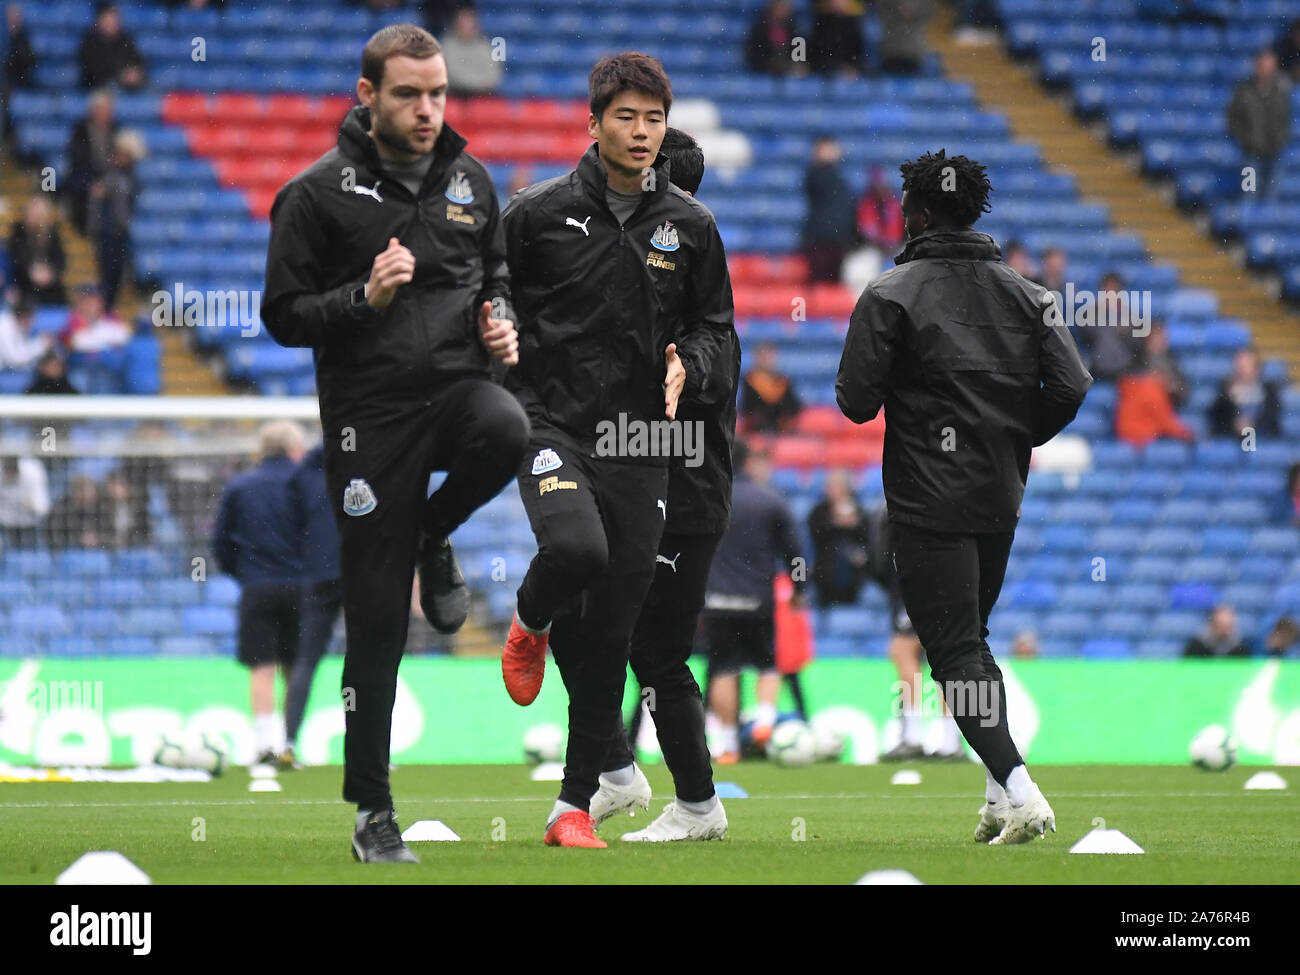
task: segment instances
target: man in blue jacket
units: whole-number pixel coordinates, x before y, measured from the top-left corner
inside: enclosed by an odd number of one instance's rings
[[[288,671],[297,653],[302,563],[296,528],[297,516],[291,480],[304,451],[304,436],[298,425],[290,421],[271,421],[259,430],[259,463],[231,479],[223,493],[214,532],[213,548],[219,569],[240,583],[238,659],[251,670],[251,694],[258,763],[274,762],[285,749],[285,727],[274,708],[275,667]]]
[[[287,747],[280,757],[281,766],[288,769],[297,767],[296,754],[297,740],[319,661],[327,650],[342,606],[342,590],[339,535],[331,507],[324,470],[324,447],[322,443],[309,451],[293,473],[290,484],[297,515],[297,536],[303,568],[298,647],[286,694],[285,713]]]

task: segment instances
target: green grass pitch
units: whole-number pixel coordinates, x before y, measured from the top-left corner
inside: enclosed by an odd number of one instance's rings
[[[986,847],[972,840],[984,784],[981,767],[919,764],[924,781],[915,787],[889,784],[896,766],[781,768],[758,762],[714,770],[718,780],[738,783],[751,797],[725,801],[731,829],[725,842],[661,845],[619,844],[618,836],[647,822],[643,815],[616,818],[601,828],[609,850],[546,849],[540,835],[558,785],[530,782],[526,766],[410,766],[392,774],[399,818],[404,828],[419,819],[441,819],[463,838],[459,843],[415,843],[419,866],[358,865],[349,856],[352,810],[338,798],[342,771],[334,766],[280,774],[280,793],[251,793],[242,768],[203,784],[0,783],[0,883],[51,883],[60,871],[88,849],[115,849],[133,859],[158,883],[822,883],[849,884],[871,869],[903,868],[927,883],[1250,884],[1300,882],[1300,782],[1281,792],[1245,792],[1241,785],[1255,769],[1237,768],[1216,775],[1188,767],[1036,766],[1031,770],[1056,812],[1058,832],[1024,847]],[[1069,855],[1069,846],[1092,828],[1095,817],[1127,834],[1147,851],[1143,856]],[[672,792],[666,770],[660,765],[645,768],[656,793],[650,812],[657,815]]]

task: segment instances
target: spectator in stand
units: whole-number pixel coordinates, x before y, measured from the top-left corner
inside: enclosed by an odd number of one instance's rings
[[[68,299],[62,279],[66,265],[65,253],[52,206],[43,195],[33,195],[26,203],[23,220],[15,222],[12,228],[8,248],[14,285],[20,293],[32,296],[39,305],[64,305]]]
[[[816,0],[814,11],[811,42],[813,69],[821,74],[849,79],[861,78],[867,61],[862,22],[864,10],[861,0]]]
[[[481,31],[477,15],[472,6],[464,6],[455,12],[450,31],[443,34],[440,41],[447,68],[449,95],[461,97],[494,93],[501,83],[503,72],[501,59],[495,57],[492,43]]]
[[[1281,397],[1276,383],[1265,381],[1261,378],[1259,353],[1254,347],[1244,347],[1236,351],[1233,360],[1232,374],[1221,382],[1219,394],[1208,413],[1211,436],[1222,437],[1242,437],[1248,429],[1253,429],[1256,436],[1276,437],[1280,435]]]
[[[103,178],[112,164],[114,142],[119,131],[114,116],[114,99],[110,90],[102,89],[91,95],[86,116],[74,124],[67,148],[68,172],[66,183],[70,207],[70,215],[76,227],[85,234],[89,207],[92,197],[102,195]]]
[[[25,370],[31,368],[39,358],[50,348],[52,338],[48,335],[32,335],[32,328],[35,311],[35,303],[31,297],[24,294],[12,308],[6,305],[0,306],[0,369]]]
[[[881,71],[886,74],[915,75],[923,71],[925,58],[929,54],[928,29],[935,12],[936,0],[875,0],[875,11],[881,25],[881,36],[879,48]]]
[[[1039,647],[1037,634],[1031,630],[1025,630],[1018,634],[1012,643],[1011,652],[1012,656],[1017,659],[1036,659],[1039,654]]]
[[[771,74],[778,77],[801,72],[807,69],[805,64],[794,60],[793,40],[799,34],[792,3],[788,0],[769,0],[753,23],[747,38],[747,65],[752,72]]]
[[[904,240],[904,224],[899,197],[890,186],[885,170],[881,167],[872,167],[868,186],[856,205],[856,221],[858,234],[867,245],[881,252],[892,255]]]
[[[1194,432],[1180,420],[1174,408],[1163,376],[1144,362],[1137,362],[1132,369],[1118,380],[1115,422],[1115,436],[1141,450],[1156,439],[1169,438],[1190,442],[1196,438]]]
[[[1287,74],[1295,81],[1300,81],[1300,18],[1296,18],[1287,28],[1276,43],[1274,50],[1280,69]]]
[[[24,392],[31,395],[52,395],[76,394],[80,393],[68,380],[65,360],[56,350],[50,349],[37,362],[36,376]]]
[[[1159,376],[1174,410],[1181,409],[1187,400],[1188,383],[1171,349],[1167,327],[1161,319],[1152,321],[1149,333],[1138,347],[1137,360],[1141,368]]]
[[[1277,161],[1290,139],[1291,129],[1291,84],[1278,70],[1278,58],[1271,49],[1263,49],[1256,55],[1253,75],[1239,83],[1235,90],[1228,108],[1227,125],[1230,135],[1242,150],[1246,164],[1255,169],[1255,199],[1271,199],[1274,195],[1275,185],[1273,176]]]
[[[1034,280],[1036,276],[1031,255],[1026,247],[1018,241],[1008,241],[1003,250],[1003,260],[1013,270],[1028,280]]]
[[[1206,628],[1198,635],[1189,640],[1184,649],[1183,658],[1208,658],[1245,657],[1250,655],[1250,651],[1239,635],[1237,617],[1233,607],[1226,604],[1220,604],[1211,611]]]
[[[1103,275],[1098,291],[1092,322],[1085,327],[1082,322],[1074,329],[1089,369],[1095,379],[1114,380],[1127,372],[1133,364],[1136,348],[1131,326],[1127,299],[1120,276],[1113,271]],[[1070,309],[1062,307],[1063,314],[1070,320]],[[1076,307],[1075,319],[1082,313]]]
[[[1300,642],[1300,623],[1290,616],[1282,616],[1277,621],[1265,640],[1264,647],[1266,653],[1272,657],[1284,657],[1289,655],[1289,651]]]
[[[825,497],[813,507],[807,520],[814,551],[812,579],[820,608],[838,605],[854,605],[868,571],[869,539],[866,513],[855,494],[848,473],[843,470],[832,470],[827,475]]]
[[[100,190],[93,189],[88,215],[87,232],[96,245],[101,291],[106,309],[111,309],[115,306],[121,283],[131,258],[130,229],[138,187],[134,166],[144,155],[144,142],[137,133],[123,130],[114,138],[112,163],[100,182]]]
[[[0,69],[0,137],[9,143],[12,151],[17,149],[16,141],[11,138],[14,127],[9,109],[10,94],[15,90],[30,89],[36,86],[36,57],[23,23],[21,6],[14,2],[8,2],[5,11],[5,27],[8,42],[5,48],[3,65]]]
[[[32,548],[37,545],[41,524],[51,509],[45,466],[36,458],[7,456],[0,458],[0,540],[8,547]]]
[[[1061,248],[1052,247],[1043,252],[1039,276],[1035,279],[1038,284],[1057,294],[1059,304],[1066,288],[1067,278],[1067,258],[1065,253]]]
[[[821,136],[813,142],[811,162],[805,177],[805,188],[807,199],[807,216],[803,237],[804,250],[808,262],[810,282],[839,282],[841,268],[846,251],[854,244],[856,235],[854,194],[841,171],[842,150],[838,142],[829,136]]]
[[[83,36],[77,57],[81,70],[81,81],[83,89],[92,90],[107,85],[115,85],[128,90],[140,90],[145,84],[144,62],[129,34],[122,27],[120,14],[113,2],[101,2],[97,5],[94,21]]]
[[[304,436],[298,425],[290,421],[271,421],[259,429],[259,462],[251,469],[230,479],[223,494],[211,545],[219,568],[240,583],[238,660],[250,670],[250,689],[258,763],[276,763],[286,751],[284,716],[275,712],[275,677],[278,664],[286,684],[298,649],[301,596],[302,555],[296,526],[299,516],[291,479],[304,453]]]
[[[773,344],[764,342],[756,348],[756,365],[743,376],[739,413],[746,432],[781,432],[789,429],[802,408],[802,404],[793,387],[791,380],[777,369],[777,350]]]
[[[528,163],[520,163],[513,167],[509,180],[506,199],[507,201],[520,191],[536,181],[533,174],[533,169]]]
[[[75,307],[60,335],[63,345],[74,353],[92,356],[124,346],[131,339],[131,329],[125,322],[105,310],[104,302],[98,288],[93,285],[83,285],[78,287]]]
[[[1286,485],[1286,493],[1279,500],[1277,511],[1277,520],[1300,528],[1300,463],[1292,464],[1288,471]]]
[[[996,30],[1001,27],[1001,20],[995,0],[959,0],[957,18],[954,28],[953,38],[959,44],[993,43],[996,39]]]
[[[85,476],[74,476],[69,481],[66,492],[50,509],[45,527],[45,533],[49,547],[53,549],[78,548],[94,549],[107,547],[110,540],[108,510],[100,488],[92,478]]]
[[[124,471],[116,470],[106,476],[102,490],[104,517],[102,528],[107,544],[116,548],[130,548],[150,545],[153,535],[148,493],[137,490]]]

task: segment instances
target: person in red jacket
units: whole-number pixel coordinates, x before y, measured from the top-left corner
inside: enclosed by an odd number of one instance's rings
[[[858,232],[866,244],[890,254],[901,245],[904,237],[904,224],[900,201],[887,182],[883,168],[876,167],[871,170],[869,185],[857,202],[856,221]]]
[[[1138,370],[1132,371],[1120,378],[1117,384],[1116,437],[1140,449],[1154,440],[1167,437],[1190,442],[1196,439],[1193,431],[1181,421],[1175,411],[1165,382],[1158,372],[1144,366]]]

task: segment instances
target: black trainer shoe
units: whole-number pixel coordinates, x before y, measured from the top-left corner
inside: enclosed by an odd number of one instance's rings
[[[402,863],[419,863],[418,858],[405,846],[393,809],[372,812],[362,828],[354,833],[352,840],[353,858],[361,862]]]
[[[425,534],[422,541],[419,556],[419,583],[421,608],[427,620],[434,629],[443,634],[457,633],[467,619],[469,607],[469,591],[449,539],[436,540]]]
[[[902,741],[892,749],[878,756],[881,762],[896,762],[917,760],[926,757],[923,747],[918,744],[911,744]]]
[[[252,764],[255,765],[276,765],[279,758],[278,754],[273,749],[265,749],[258,755]]]

